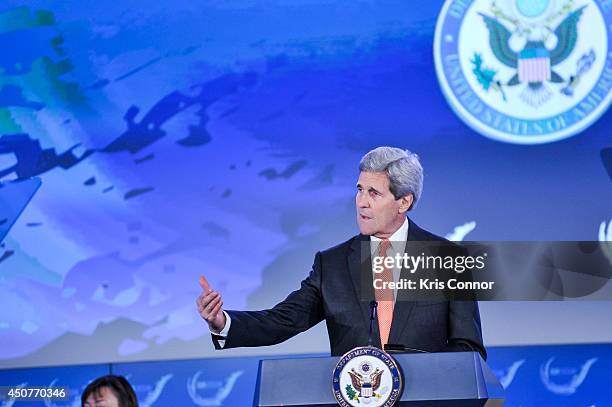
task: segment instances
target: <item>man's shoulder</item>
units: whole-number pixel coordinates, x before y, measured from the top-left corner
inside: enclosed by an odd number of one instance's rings
[[[443,237],[437,235],[426,230],[420,228],[420,232],[419,237],[417,240],[426,241],[433,241],[450,242],[449,240]]]
[[[332,247],[321,250],[320,253],[323,256],[327,257],[346,256],[350,252],[356,248],[357,248],[361,240],[365,237],[361,235],[355,235],[347,240],[336,245]]]
[[[431,242],[437,247],[443,248],[445,250],[450,250],[449,254],[450,253],[465,253],[465,249],[460,243],[451,241],[443,237],[434,234],[428,231],[421,228],[412,222],[411,222],[410,226],[412,233],[409,229],[409,236],[408,240],[422,243],[423,242]]]
[[[450,242],[449,240],[443,237],[439,236],[424,229],[418,226],[414,221],[410,220],[409,228],[408,233],[408,240],[421,241],[431,241]]]

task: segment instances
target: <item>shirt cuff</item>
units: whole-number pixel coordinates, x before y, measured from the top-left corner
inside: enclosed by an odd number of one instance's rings
[[[218,333],[209,328],[210,332],[214,335],[223,337],[224,339],[218,339],[219,346],[222,348],[225,346],[225,339],[227,337],[231,324],[231,317],[224,310],[223,312],[226,318],[226,322],[224,328],[219,332]]]

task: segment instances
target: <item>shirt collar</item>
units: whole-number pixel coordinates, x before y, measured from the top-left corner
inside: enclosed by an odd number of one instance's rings
[[[409,226],[409,222],[407,217],[406,217],[401,227],[388,238],[392,242],[405,242],[407,239]],[[371,242],[379,243],[382,240],[372,235],[370,236]]]

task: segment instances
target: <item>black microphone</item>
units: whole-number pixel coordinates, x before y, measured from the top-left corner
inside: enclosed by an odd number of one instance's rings
[[[377,301],[371,301],[370,304],[370,324],[369,331],[368,346],[372,346],[372,336],[374,328],[374,324],[377,318]]]
[[[384,350],[390,353],[430,353],[429,351],[417,348],[414,348],[406,346],[402,344],[389,344],[389,343],[384,345]]]

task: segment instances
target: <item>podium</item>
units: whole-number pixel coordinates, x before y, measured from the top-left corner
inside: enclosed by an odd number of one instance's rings
[[[478,352],[453,352],[442,353],[392,354],[403,373],[404,387],[400,400],[395,406],[483,406],[490,407],[503,405],[505,391]],[[254,405],[258,407],[293,406],[338,406],[332,392],[332,373],[340,357],[314,357],[304,358],[264,360],[260,361]]]

